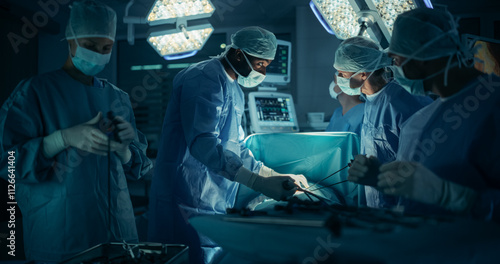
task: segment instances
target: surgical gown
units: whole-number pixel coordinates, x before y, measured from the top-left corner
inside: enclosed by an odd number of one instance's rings
[[[191,263],[209,263],[220,250],[211,240],[195,231],[188,221],[190,218],[201,215],[225,214],[227,208],[233,207],[239,184],[233,181],[236,172],[242,165],[258,174],[262,163],[255,160],[251,153],[244,145],[244,133],[240,123],[244,109],[244,94],[238,84],[229,77],[218,59],[212,59],[191,66],[183,70],[175,77],[173,94],[168,106],[164,120],[162,134],[152,182],[148,236],[150,241],[168,243],[181,243],[189,245]]]
[[[343,112],[342,107],[337,108],[334,112],[331,118],[328,126],[326,129],[327,132],[353,132],[360,136],[361,130],[364,113],[364,103],[361,103],[351,108],[348,112],[343,115],[342,112]]]
[[[121,116],[135,127],[134,117],[129,98],[126,93],[107,82],[96,79],[94,86],[87,86],[73,79],[62,69],[22,81],[1,108],[0,117],[0,141],[2,160],[2,178],[7,175],[6,170],[9,150],[15,152],[16,190],[15,197],[22,214],[26,257],[31,260],[60,261],[100,243],[106,243],[108,239],[107,231],[108,203],[108,157],[92,154],[69,147],[48,160],[43,154],[43,138],[57,130],[68,128],[88,121],[100,111],[105,114],[112,109],[117,116]],[[136,137],[130,146],[132,157],[128,163],[123,165],[116,154],[111,155],[111,240],[134,242],[138,240],[133,210],[127,186],[126,177],[137,179],[152,169],[151,161],[144,155],[147,145],[145,137],[137,130]]]
[[[395,160],[399,142],[400,131],[404,122],[417,111],[432,102],[431,98],[412,95],[394,81],[391,81],[377,93],[373,95],[366,95],[365,109],[361,135],[361,139],[360,152],[367,155],[377,157],[381,165]],[[397,204],[398,198],[394,196],[385,195],[370,186],[365,186],[365,190],[367,206],[378,208],[384,208],[391,207]]]
[[[479,193],[478,198],[472,209],[472,214],[482,219],[500,221],[500,94],[500,78],[494,75],[481,75],[458,93],[446,98],[440,98],[411,117],[402,129],[397,160],[419,162],[442,178],[472,188]],[[405,211],[413,213],[432,213],[436,214],[447,213],[442,209],[432,206],[402,199],[401,204],[405,206]]]

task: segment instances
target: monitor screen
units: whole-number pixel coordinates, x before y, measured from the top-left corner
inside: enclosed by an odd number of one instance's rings
[[[249,107],[252,131],[257,133],[264,132],[298,132],[298,126],[292,96],[289,94],[273,92],[253,92],[249,94],[249,101],[248,103]]]
[[[291,74],[291,42],[281,40],[277,40],[277,44],[278,44],[276,53],[275,58],[269,65],[266,69],[266,77],[263,82],[266,83],[281,85],[287,84],[290,82]]]
[[[291,118],[289,112],[290,98],[276,97],[278,98],[260,97],[256,97],[255,100],[258,121],[266,121],[289,122],[294,119]]]

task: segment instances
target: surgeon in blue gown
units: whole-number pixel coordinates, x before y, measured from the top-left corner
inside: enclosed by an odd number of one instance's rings
[[[240,30],[231,36],[232,43],[221,56],[195,64],[182,71],[175,77],[173,94],[167,109],[152,183],[151,193],[148,237],[151,242],[180,243],[189,245],[190,263],[210,263],[220,256],[221,249],[208,238],[197,232],[188,222],[190,218],[202,215],[225,214],[227,208],[233,207],[240,183],[277,200],[287,199],[295,193],[296,188],[288,189],[284,187],[284,183],[289,184],[300,183],[307,187],[307,182],[303,175],[281,175],[257,161],[243,143],[245,135],[241,126],[241,120],[244,109],[244,95],[240,85],[244,87],[254,87],[265,79],[266,68],[275,56],[277,44],[274,34],[259,27],[248,27]]]
[[[137,179],[153,168],[145,153],[147,143],[145,137],[136,129],[133,113],[128,95],[107,81],[94,77],[108,62],[115,36],[116,14],[112,9],[96,1],[73,2],[65,37],[69,44],[69,57],[61,69],[24,80],[19,84],[0,110],[0,141],[2,177],[6,178],[8,161],[11,154],[15,157],[15,172],[16,200],[22,213],[26,259],[48,262],[59,262],[100,243],[111,241],[138,242],[134,214],[125,178]],[[118,135],[121,143],[114,139],[110,140],[110,190],[111,204],[108,204],[108,172],[107,135],[100,130],[105,124],[102,113],[113,111],[116,116]],[[108,229],[108,206],[111,213],[110,225]]]
[[[418,112],[408,120],[401,133],[397,161],[382,166],[378,178],[378,187],[385,193],[400,196],[406,212],[425,214],[460,214],[486,220],[500,221],[500,123],[500,78],[495,75],[482,73],[473,68],[473,52],[460,40],[456,19],[448,12],[430,9],[418,9],[401,14],[396,20],[389,50],[395,61],[397,77],[406,89],[415,94],[433,93],[440,96],[435,102]],[[358,165],[354,177],[358,178],[366,168]]]
[[[343,92],[340,87],[336,83],[337,75],[334,75],[334,79],[331,83],[329,88],[330,94],[333,99],[338,100],[341,105],[341,107],[336,108],[326,129],[327,132],[353,132],[360,136],[361,130],[364,113],[364,102],[360,100],[360,95],[349,95]]]
[[[342,90],[354,95],[362,93],[365,100],[364,116],[361,133],[360,153],[377,159],[381,163],[386,163],[395,160],[399,144],[400,131],[404,122],[417,111],[431,102],[431,98],[417,97],[412,95],[404,89],[395,81],[387,81],[385,77],[385,67],[392,65],[392,59],[383,52],[376,43],[366,37],[352,37],[342,42],[336,52],[334,67],[338,72],[337,83]],[[365,186],[366,202],[369,207],[386,208],[396,206],[398,201],[397,197],[385,195],[371,186]]]

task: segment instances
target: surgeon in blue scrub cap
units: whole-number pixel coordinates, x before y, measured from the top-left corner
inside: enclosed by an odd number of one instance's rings
[[[131,104],[127,94],[110,83],[94,76],[108,63],[114,40],[116,25],[116,13],[102,3],[88,0],[73,3],[66,32],[69,48],[67,61],[61,69],[21,81],[0,111],[0,130],[1,176],[6,178],[8,161],[15,157],[15,173],[16,199],[23,216],[24,247],[27,259],[45,262],[59,262],[100,243],[111,241],[138,242],[134,214],[125,178],[137,179],[153,168],[145,153],[147,143],[145,137],[136,128]],[[102,131],[105,121],[102,114],[112,110],[116,117],[117,138],[110,139],[110,186],[108,186],[108,136]],[[108,225],[108,207],[111,213],[110,227]],[[108,189],[111,200],[108,205]]]
[[[277,43],[274,34],[259,27],[248,27],[240,30],[231,36],[232,43],[221,56],[195,64],[180,72],[174,79],[174,90],[166,112],[151,190],[149,225],[149,241],[168,243],[180,243],[189,245],[190,263],[211,263],[222,250],[215,243],[195,230],[188,222],[190,218],[202,215],[225,214],[226,209],[234,206],[239,184],[243,184],[267,196],[277,200],[284,200],[295,194],[296,188],[286,189],[283,184],[301,184],[307,187],[307,182],[303,175],[282,175],[256,161],[251,152],[242,144],[245,137],[241,124],[244,107],[244,94],[241,87],[255,87],[265,79],[266,68],[275,57]]]
[[[487,220],[500,221],[500,139],[500,78],[492,74],[483,74],[473,68],[473,51],[460,41],[457,20],[448,12],[431,9],[418,9],[401,14],[397,18],[389,48],[390,56],[394,58],[396,68],[396,76],[411,93],[420,94],[431,92],[440,96],[437,100],[410,118],[401,132],[400,143],[396,161],[382,166],[378,178],[378,189],[387,194],[402,196],[401,202],[406,212],[431,214],[464,214]],[[356,175],[359,179],[365,176],[362,172],[367,170],[366,166],[358,166]]]
[[[430,98],[418,98],[405,91],[395,80],[388,81],[385,76],[385,68],[392,64],[392,60],[379,47],[374,41],[363,37],[352,37],[342,42],[336,52],[334,67],[338,72],[337,83],[344,93],[351,95],[362,94],[365,100],[364,115],[361,131],[361,141],[360,152],[365,155],[358,155],[353,164],[354,170],[359,162],[385,163],[395,160],[398,147],[401,127],[406,120],[417,111],[431,102]],[[365,186],[366,202],[369,207],[382,208],[388,208],[397,205],[397,197],[386,195],[370,186]],[[351,177],[351,181],[357,182]]]

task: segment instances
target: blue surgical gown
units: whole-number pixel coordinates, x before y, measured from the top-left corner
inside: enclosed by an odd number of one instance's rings
[[[387,163],[395,160],[399,142],[400,131],[404,122],[417,111],[432,102],[431,98],[412,95],[393,80],[375,94],[366,96],[364,116],[361,134],[360,152],[367,155],[377,157],[381,164]],[[366,202],[369,207],[382,208],[392,207],[397,204],[398,198],[393,196],[385,195],[370,186],[365,186]]]
[[[108,190],[108,157],[92,154],[70,147],[49,159],[43,155],[43,138],[56,131],[86,122],[95,116],[100,111],[105,114],[112,109],[117,116],[121,116],[135,127],[135,121],[129,97],[126,93],[107,82],[96,79],[95,86],[87,86],[73,79],[62,69],[22,81],[3,105],[0,112],[0,121],[1,177],[7,177],[8,151],[15,151],[16,192],[15,196],[23,217],[23,227],[26,257],[31,260],[60,261],[98,244],[107,242]],[[124,165],[114,153],[111,157],[111,240],[137,242],[138,238],[135,223],[134,213],[127,186],[126,177],[137,179],[152,168],[151,162],[145,155],[147,144],[144,135],[136,130],[136,137],[130,146],[133,158]]]
[[[331,118],[328,126],[326,129],[327,132],[353,132],[360,136],[361,130],[364,113],[364,103],[361,103],[351,108],[348,112],[346,112],[343,116],[342,111],[343,113],[342,107],[337,108],[334,112]]]
[[[500,78],[494,75],[482,75],[475,80],[469,83],[458,93],[446,98],[440,98],[411,117],[402,129],[397,160],[419,162],[442,178],[472,188],[478,192],[478,198],[472,209],[471,214],[482,219],[500,221],[500,82]],[[432,213],[436,214],[447,213],[442,209],[432,206],[401,199],[407,213]]]
[[[220,250],[215,244],[202,234],[198,234],[188,222],[190,218],[201,215],[225,214],[227,208],[233,207],[239,184],[233,181],[236,172],[242,165],[257,173],[263,164],[256,161],[243,142],[245,136],[241,124],[242,115],[244,110],[244,94],[238,84],[229,77],[218,59],[211,59],[191,66],[183,70],[175,77],[172,97],[167,108],[162,130],[162,134],[152,182],[148,236],[150,241],[168,243],[182,243],[190,246],[190,258],[192,263],[209,263]]]

